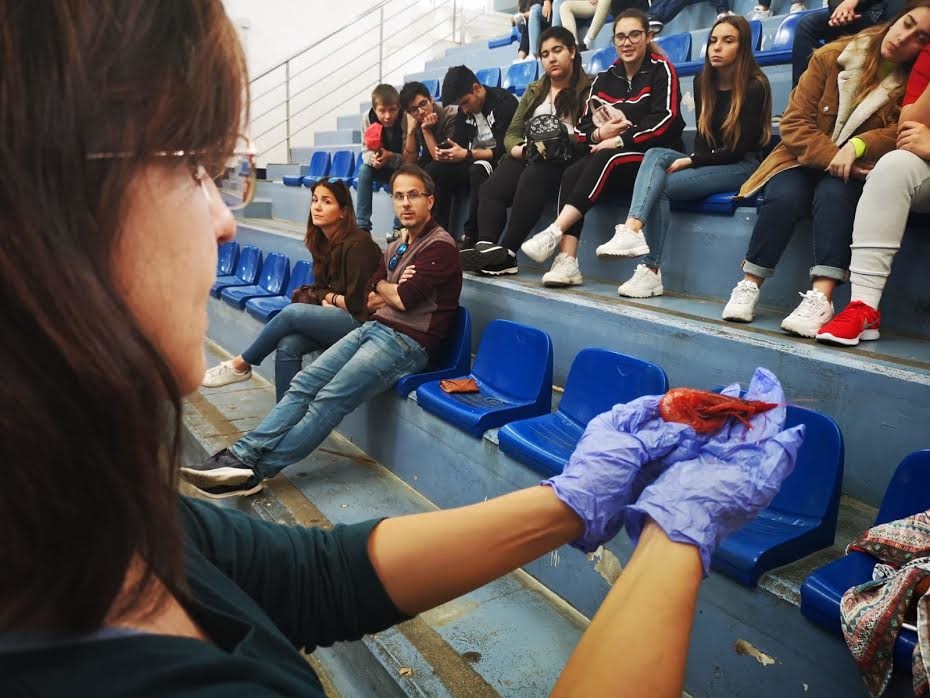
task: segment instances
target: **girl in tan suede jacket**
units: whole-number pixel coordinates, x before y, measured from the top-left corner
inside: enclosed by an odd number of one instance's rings
[[[895,148],[897,121],[908,71],[914,60],[930,39],[930,0],[916,0],[889,22],[826,45],[815,53],[790,98],[781,125],[781,142],[740,189],[739,197],[749,197],[765,187],[763,201],[742,268],[745,278],[736,285],[723,312],[723,320],[752,322],[762,282],[771,276],[800,219],[812,218],[813,244],[812,289],[801,294],[802,302],[781,324],[783,331],[811,338],[833,315],[832,290],[847,278],[853,221],[865,174],[879,157]]]

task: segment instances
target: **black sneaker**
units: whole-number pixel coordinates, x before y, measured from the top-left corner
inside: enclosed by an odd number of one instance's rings
[[[179,468],[181,477],[191,484],[199,488],[211,488],[217,486],[238,486],[257,476],[251,467],[241,461],[228,449],[223,449],[197,465]]]
[[[385,234],[386,242],[389,244],[395,241],[400,238],[402,233],[402,229],[395,229],[388,233]]]
[[[463,234],[457,241],[457,245],[460,250],[472,249],[477,245],[476,241],[471,235]]]
[[[242,483],[231,485],[223,485],[209,486],[199,485],[192,482],[188,481],[192,488],[204,496],[214,499],[222,499],[237,496],[246,496],[254,494],[263,489],[263,480],[259,475],[254,474]]]
[[[473,247],[460,250],[460,258],[463,270],[475,272],[479,270],[486,260],[485,253],[489,250],[498,246],[491,242],[484,241],[480,241]]]
[[[517,274],[519,270],[515,253],[502,247],[499,247],[487,253],[489,258],[485,264],[477,273],[484,275],[496,276],[508,274]]]
[[[588,46],[586,44],[583,40],[579,40],[577,46],[577,48],[578,52],[582,53],[587,51],[588,50]]]

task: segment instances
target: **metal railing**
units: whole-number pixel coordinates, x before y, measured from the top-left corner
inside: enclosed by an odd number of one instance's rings
[[[479,11],[468,17],[464,0],[381,0],[335,30],[251,79],[251,135],[258,148],[260,161],[290,162],[294,137],[320,127],[327,118],[331,119],[348,105],[353,112],[376,84],[383,82],[400,83],[404,73],[423,68],[423,62],[453,44],[463,44],[466,39],[466,25],[485,12]]]

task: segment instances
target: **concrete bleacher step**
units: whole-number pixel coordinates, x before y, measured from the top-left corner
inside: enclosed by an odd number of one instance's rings
[[[350,130],[357,130],[360,126],[360,114],[347,114],[343,115],[337,116],[337,130],[343,131]]]
[[[353,128],[333,131],[318,131],[314,133],[314,147],[318,148],[323,147],[330,148],[344,144],[361,143],[361,134],[357,127]]]
[[[748,589],[714,572],[702,586],[685,688],[693,696],[865,696],[865,692],[844,642],[805,620],[797,609],[798,585],[812,568],[840,554],[844,544],[869,524],[875,510],[844,497],[836,546],[765,575],[757,589]],[[404,399],[389,391],[347,416],[338,432],[436,506],[451,507],[474,502],[538,482],[539,476],[499,451],[494,431],[479,439],[467,435],[423,411],[412,397]],[[516,685],[530,661],[534,672],[548,672],[546,680],[553,680],[577,635],[578,626],[557,630],[567,616],[548,605],[551,596],[534,597],[530,614],[487,606],[480,595],[477,609],[467,600],[461,623],[474,626],[435,629],[450,644],[465,639],[455,650],[476,652]],[[381,477],[381,467],[364,457],[348,458],[331,452],[347,452],[344,440],[333,437],[313,456],[285,470],[284,475],[332,521],[349,521],[416,510],[403,506],[412,499],[410,490],[395,491],[393,476]],[[590,557],[570,548],[561,549],[526,566],[525,571],[580,612],[590,618],[631,554],[631,545],[623,534]],[[191,401],[193,414],[185,415],[185,424],[199,423],[201,432],[213,436],[204,451],[223,447],[240,432],[254,427],[272,401],[270,386],[258,400],[254,382],[213,390],[202,389]],[[211,339],[235,353],[261,328],[258,321],[212,298],[209,306]],[[358,663],[376,651],[370,647],[387,634],[381,633],[362,649],[354,642],[352,661]],[[408,647],[388,653],[408,666],[419,653]],[[909,695],[908,677],[897,677],[888,695]],[[272,378],[273,358],[255,369],[259,376]],[[203,424],[218,409],[229,423]],[[480,661],[474,668],[504,696],[501,686],[487,676]],[[555,637],[566,643],[555,650],[538,646]],[[340,676],[340,665],[320,659],[333,676]],[[546,691],[527,688],[512,695],[543,695]],[[211,351],[211,363],[226,357]],[[404,638],[393,634],[390,641],[404,642]]]

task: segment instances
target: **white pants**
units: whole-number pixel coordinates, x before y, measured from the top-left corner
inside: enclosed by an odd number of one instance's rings
[[[886,280],[890,273],[893,259],[900,246],[910,211],[930,212],[930,163],[907,151],[895,150],[882,157],[868,176],[856,212],[852,237],[850,270],[851,300],[859,300],[874,308],[878,308]]]
[[[610,12],[610,0],[598,0],[597,5],[593,5],[587,0],[564,0],[559,7],[559,14],[562,25],[574,35],[577,41],[583,37],[578,37],[575,17],[584,18],[593,18],[587,36],[591,40],[585,43],[590,44],[596,37]]]

